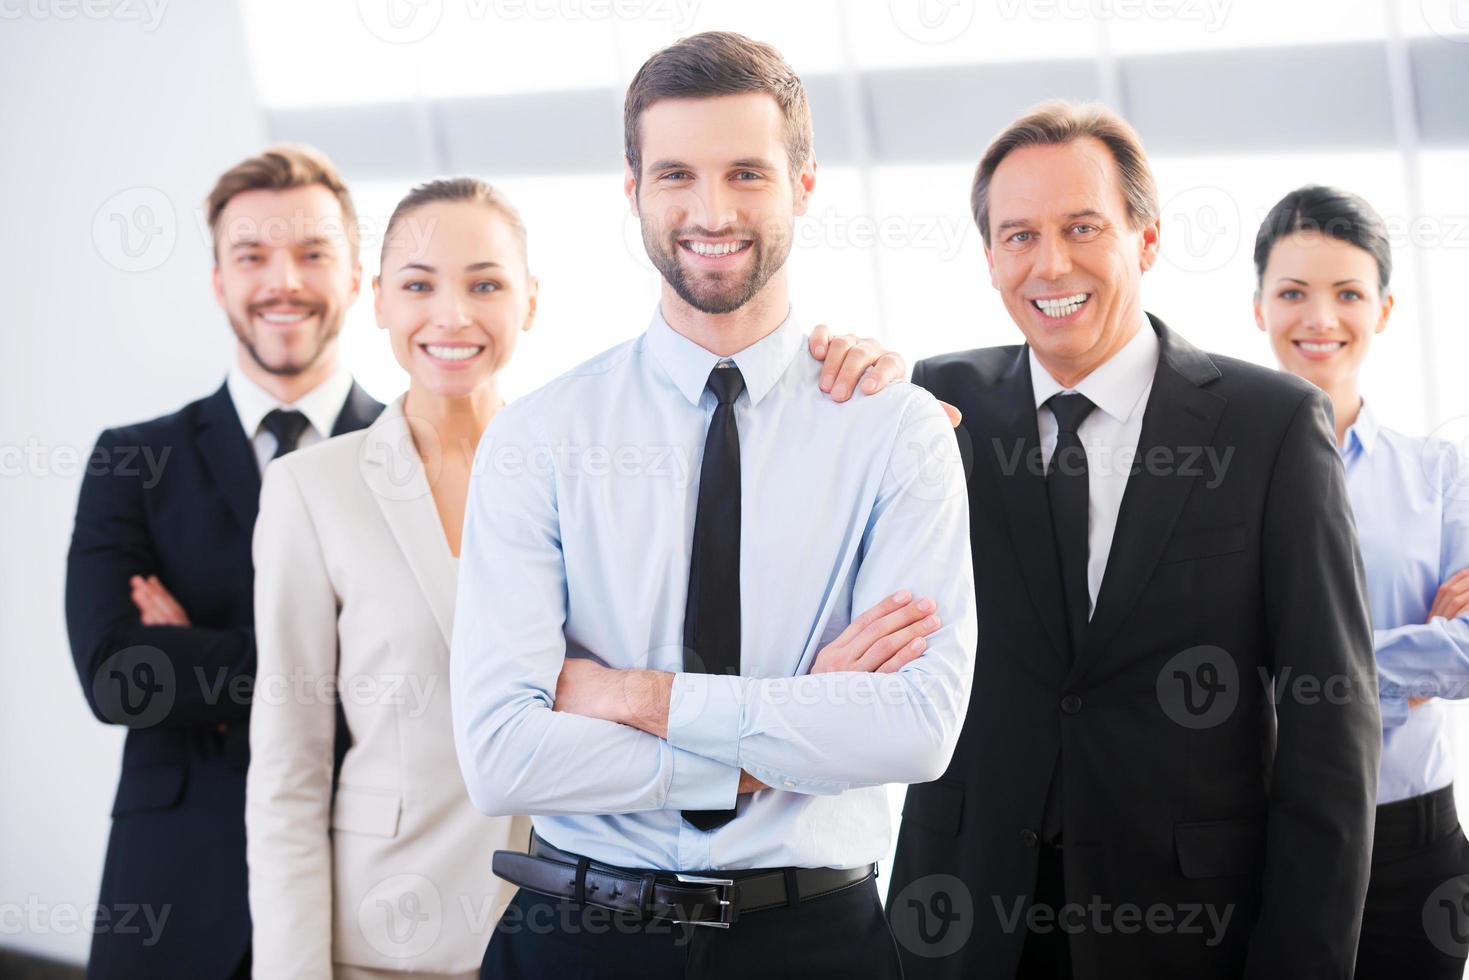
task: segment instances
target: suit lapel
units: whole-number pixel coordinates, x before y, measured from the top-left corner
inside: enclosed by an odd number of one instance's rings
[[[239,420],[239,415],[225,385],[221,387],[215,394],[204,400],[193,436],[196,449],[216,487],[246,534],[252,533],[259,507],[260,475],[253,448]]]
[[[984,390],[978,399],[979,415],[973,430],[981,434],[981,444],[973,446],[977,467],[992,468],[1005,512],[1011,540],[1029,594],[1062,665],[1070,660],[1059,565],[1055,551],[1029,366],[1028,347],[1020,347],[1014,362],[999,383]]]
[[[1159,359],[1141,428],[1135,464],[1124,493],[1103,580],[1082,651],[1075,664],[1074,677],[1108,645],[1133,608],[1152,573],[1197,478],[1197,457],[1187,473],[1177,472],[1190,459],[1189,454],[1210,446],[1226,401],[1203,386],[1221,376],[1210,358],[1150,316],[1160,339]],[[1167,462],[1161,466],[1146,466],[1150,451]]]
[[[384,405],[367,394],[354,380],[351,385],[346,399],[330,434],[334,436],[366,428],[384,411]]]
[[[384,409],[365,437],[361,466],[363,476],[441,631],[447,649],[451,639],[457,581],[457,570],[413,439],[403,414],[401,397]]]

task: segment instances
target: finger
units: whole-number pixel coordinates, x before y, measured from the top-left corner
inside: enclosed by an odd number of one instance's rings
[[[862,383],[862,391],[869,395],[877,393],[893,381],[906,379],[908,373],[906,363],[901,356],[889,350],[880,356],[869,371]]]
[[[855,638],[853,645],[857,651],[864,651],[884,638],[895,635],[900,631],[924,619],[935,611],[936,607],[932,599],[925,597],[908,603],[868,624]]]
[[[811,355],[816,359],[823,360],[827,353],[827,342],[829,338],[829,330],[825,324],[817,324],[811,333],[808,344]]]
[[[883,352],[881,348],[873,342],[865,339],[858,338],[844,358],[831,393],[834,401],[844,401],[854,392],[864,373],[878,361]]]
[[[137,594],[151,615],[155,619],[162,619],[165,615],[161,600],[150,578],[144,579],[137,590]]]
[[[938,629],[941,623],[937,615],[931,615],[902,629],[879,639],[860,654],[850,669],[865,672],[874,671],[891,657],[905,649],[915,649],[921,651],[927,644],[926,636]]]
[[[958,428],[962,421],[962,414],[958,408],[946,402],[940,401],[939,403],[948,416],[953,427]]]
[[[910,644],[876,668],[875,672],[889,673],[898,671],[903,667],[922,656],[926,649],[926,645],[915,648]]]
[[[832,643],[839,644],[850,643],[867,628],[882,617],[902,608],[912,603],[912,595],[907,589],[892,594],[866,610],[853,620]]]
[[[847,352],[853,345],[853,338],[847,335],[840,335],[830,339],[827,345],[827,355],[823,363],[823,369],[820,381],[821,391],[828,392],[833,390],[839,368],[845,359]]]
[[[174,596],[155,578],[155,583],[161,602],[175,620],[181,623],[187,623],[188,619],[186,611]]]

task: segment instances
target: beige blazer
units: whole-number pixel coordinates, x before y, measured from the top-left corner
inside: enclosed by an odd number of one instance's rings
[[[265,978],[330,978],[333,962],[390,970],[452,973],[477,969],[494,926],[514,890],[490,872],[493,850],[525,847],[531,827],[527,818],[488,818],[474,809],[463,786],[453,741],[448,677],[457,571],[398,398],[369,429],[340,436],[273,461],[266,470],[254,540],[257,671],[251,722],[246,814],[254,976]],[[333,800],[334,689],[339,692],[352,737]]]

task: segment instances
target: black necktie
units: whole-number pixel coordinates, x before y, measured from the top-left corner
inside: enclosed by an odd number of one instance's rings
[[[741,517],[740,446],[733,404],[744,388],[744,379],[736,366],[713,368],[707,384],[718,400],[707,431],[702,462],[693,538],[684,629],[684,671],[688,673],[740,674],[740,541]],[[682,810],[683,817],[700,830],[711,831],[727,823],[736,813],[732,810]]]
[[[1089,489],[1087,459],[1077,429],[1096,406],[1082,394],[1055,394],[1045,402],[1056,419],[1058,429],[1056,445],[1047,470],[1046,483],[1056,547],[1060,565],[1070,641],[1071,655],[1073,662],[1081,648],[1089,616],[1088,565],[1088,511]]]
[[[271,459],[276,459],[296,449],[300,438],[309,423],[307,417],[299,411],[279,409],[272,409],[263,419],[261,425],[276,438],[278,444]]]

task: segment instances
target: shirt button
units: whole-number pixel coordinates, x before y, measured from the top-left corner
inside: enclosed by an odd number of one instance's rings
[[[1076,715],[1082,710],[1082,701],[1081,696],[1071,693],[1064,696],[1060,702],[1060,707],[1063,713],[1070,715]]]
[[[1021,838],[1023,845],[1028,848],[1037,846],[1038,840],[1038,836],[1036,832],[1027,828],[1022,831]]]
[[[794,780],[788,779],[784,779],[783,784],[787,787],[794,787],[796,784]]]

